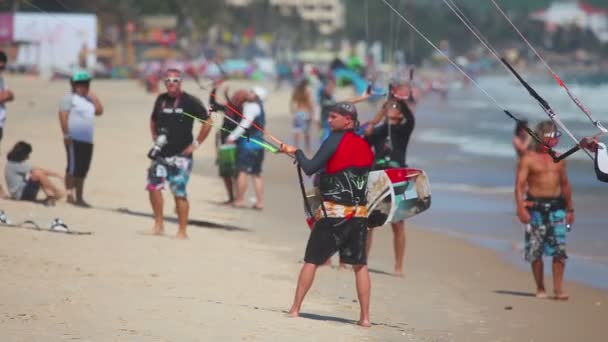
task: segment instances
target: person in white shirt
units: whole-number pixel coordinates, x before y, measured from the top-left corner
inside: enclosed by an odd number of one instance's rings
[[[237,193],[236,198],[233,204],[236,207],[245,207],[245,202],[244,198],[247,188],[247,176],[251,176],[253,180],[256,197],[256,202],[252,209],[263,210],[263,180],[261,176],[264,156],[264,149],[259,145],[247,138],[241,137],[242,135],[259,140],[263,140],[263,133],[260,129],[264,130],[265,124],[265,114],[263,106],[263,101],[268,93],[264,88],[258,87],[253,87],[248,93],[247,98],[243,104],[242,109],[243,117],[239,124],[226,139],[226,144],[236,143],[237,148],[236,167],[238,172],[237,181]]]
[[[68,202],[81,207],[91,207],[83,198],[84,181],[89,171],[93,150],[93,142],[94,120],[95,116],[100,116],[103,112],[103,106],[98,98],[90,89],[91,77],[88,72],[80,70],[74,73],[71,79],[72,93],[62,98],[59,107],[59,118],[67,154],[67,164],[65,181]]]

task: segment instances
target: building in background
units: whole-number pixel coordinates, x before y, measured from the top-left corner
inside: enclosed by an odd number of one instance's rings
[[[291,15],[294,11],[303,19],[317,24],[320,33],[327,35],[331,34],[343,28],[345,23],[345,8],[342,0],[268,0],[271,6],[275,6],[279,8],[280,12],[286,15]],[[233,6],[242,7],[250,5],[253,0],[227,0],[228,4]]]

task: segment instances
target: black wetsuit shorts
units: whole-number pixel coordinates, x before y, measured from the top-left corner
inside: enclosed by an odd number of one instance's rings
[[[366,251],[365,251],[367,235],[367,218],[356,217],[346,220],[343,218],[322,218],[316,222],[311,232],[306,249],[304,262],[322,266],[334,253],[339,252],[340,258],[340,262],[352,265],[367,265],[367,260]]]

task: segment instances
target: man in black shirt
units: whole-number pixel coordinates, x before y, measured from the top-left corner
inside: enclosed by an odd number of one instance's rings
[[[386,117],[385,121],[381,125],[374,127],[373,121],[365,132],[367,142],[374,148],[375,154],[375,162],[374,169],[401,168],[407,166],[406,161],[406,154],[409,141],[415,125],[415,119],[413,114],[414,104],[410,98],[406,99],[392,97],[387,100],[376,117]],[[391,223],[394,236],[395,272],[396,276],[403,276],[403,261],[405,253],[406,239],[404,221],[400,221]],[[373,229],[368,232],[367,247],[367,254],[369,257],[373,236]]]
[[[192,168],[192,154],[207,137],[211,128],[211,120],[205,107],[199,99],[181,90],[181,72],[176,69],[168,69],[164,81],[167,91],[157,97],[151,116],[150,124],[152,139],[160,150],[148,171],[148,184],[147,188],[155,218],[154,233],[160,235],[164,234],[163,199],[161,191],[168,182],[175,199],[179,224],[179,228],[176,238],[181,239],[187,239],[186,228],[188,220],[189,204],[187,198],[186,188]],[[206,121],[202,126],[195,140],[192,133],[194,119],[183,113],[192,115]]]

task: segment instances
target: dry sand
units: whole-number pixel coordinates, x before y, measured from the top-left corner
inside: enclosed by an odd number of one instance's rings
[[[372,329],[362,329],[353,324],[359,315],[352,272],[323,267],[305,302],[301,319],[287,319],[283,313],[290,305],[308,232],[302,220],[301,201],[293,164],[283,156],[266,155],[267,209],[263,212],[229,209],[215,204],[225,199],[221,183],[214,175],[212,138],[195,155],[195,172],[189,185],[191,208],[190,241],[172,240],[176,227],[172,200],[166,195],[167,237],[149,236],[153,220],[144,188],[148,161],[145,155],[150,146],[148,119],[154,98],[132,81],[94,81],[93,88],[105,104],[106,114],[97,120],[94,158],[85,193],[95,209],[80,209],[60,202],[56,207],[2,200],[0,206],[15,221],[30,219],[46,225],[55,217],[62,217],[73,229],[93,231],[93,236],[74,236],[12,228],[0,228],[0,334],[2,341],[48,341],[71,340],[108,341],[294,340],[311,341],[337,340],[342,341],[606,341],[605,325],[608,320],[608,293],[572,283],[566,285],[572,299],[566,303],[532,298],[532,276],[507,264],[494,253],[459,240],[409,226],[405,279],[396,278],[387,273],[392,269],[391,229],[383,228],[377,233],[370,262],[372,272]],[[68,91],[68,84],[21,77],[7,78],[18,99],[8,106],[8,120],[2,145],[2,170],[6,151],[20,138],[34,145],[32,164],[60,171],[66,166],[56,107],[61,96]],[[289,136],[285,111],[288,92],[274,93],[268,103],[269,129],[277,136]],[[198,93],[192,83],[185,88]]]

